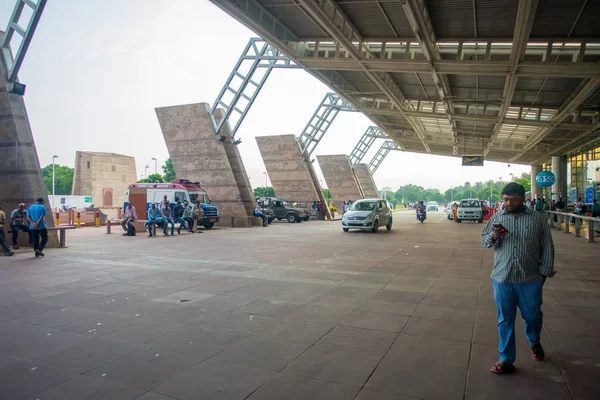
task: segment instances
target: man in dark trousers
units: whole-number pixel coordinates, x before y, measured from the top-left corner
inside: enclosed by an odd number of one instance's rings
[[[43,252],[48,240],[48,233],[45,219],[46,215],[46,209],[44,205],[44,198],[38,198],[35,204],[29,207],[27,218],[30,224],[30,229],[32,233],[32,237],[34,253],[36,258],[45,255]]]
[[[554,246],[546,217],[543,213],[535,212],[525,206],[525,190],[523,186],[513,182],[506,185],[502,192],[504,207],[502,212],[494,214],[481,235],[481,244],[487,248],[494,248],[494,267],[491,276],[497,309],[499,340],[499,360],[492,366],[491,371],[498,374],[510,373],[515,371],[514,363],[516,358],[515,331],[515,321],[518,307],[525,322],[525,333],[530,346],[531,357],[539,362],[544,359],[545,354],[540,341],[543,314],[541,310],[542,300],[542,288],[546,278],[554,276]]]

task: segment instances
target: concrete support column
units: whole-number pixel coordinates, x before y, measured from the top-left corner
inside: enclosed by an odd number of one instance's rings
[[[567,197],[567,156],[552,156],[552,171],[556,179],[555,183],[552,187],[553,196],[552,194],[553,200],[558,201],[561,196],[564,201]]]
[[[378,198],[379,196],[378,192],[371,174],[369,170],[368,165],[364,163],[360,163],[355,166],[356,176],[365,198]]]
[[[18,207],[18,203],[25,203],[27,208],[34,203],[36,198],[42,197],[45,201],[47,212],[46,223],[49,228],[55,225],[42,175],[38,157],[23,97],[18,95],[9,93],[12,87],[11,83],[6,81],[6,76],[3,66],[0,66],[0,199],[3,203],[8,223],[11,212]],[[58,247],[58,238],[55,231],[49,231],[48,247]],[[20,244],[27,246],[27,234],[19,234]],[[10,244],[11,239],[7,238]],[[8,231],[8,226],[4,229]]]
[[[531,180],[531,198],[534,199],[540,197],[542,197],[542,189],[536,182],[536,177],[542,170],[542,166],[540,165],[532,165]]]
[[[347,200],[354,201],[363,198],[357,179],[353,172],[347,155],[318,155],[317,159],[337,210],[341,210],[342,202]]]

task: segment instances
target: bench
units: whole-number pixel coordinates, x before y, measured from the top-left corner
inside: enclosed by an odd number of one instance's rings
[[[252,228],[252,220],[253,218],[257,218],[260,222],[259,226],[263,227],[262,223],[262,219],[260,217],[252,216],[231,216],[231,227],[235,228],[235,219],[245,219],[246,221],[246,227]]]
[[[112,226],[116,225],[117,226],[121,227],[121,223],[122,219],[113,219],[111,220],[107,220],[106,223],[107,230],[106,233],[111,235],[112,231]],[[133,223],[137,233],[146,231],[145,225],[149,220],[136,220]],[[156,231],[157,225],[153,223],[152,228],[152,233],[154,237],[156,235]],[[182,224],[176,223],[176,228]]]
[[[64,225],[62,226],[48,227],[47,230],[50,231],[58,231],[59,233],[59,237],[58,248],[67,248],[66,241],[66,230],[75,229],[78,227],[71,225]]]

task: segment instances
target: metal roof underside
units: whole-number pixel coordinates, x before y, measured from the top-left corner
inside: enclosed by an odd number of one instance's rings
[[[484,154],[487,160],[533,164],[545,162],[553,155],[567,154],[600,140],[600,1],[582,0],[502,0],[210,0],[266,40],[357,107],[402,147],[406,151],[455,156]]]

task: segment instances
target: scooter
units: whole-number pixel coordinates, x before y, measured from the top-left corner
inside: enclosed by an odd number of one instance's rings
[[[417,214],[417,218],[422,224],[426,219],[426,210],[418,210]]]

